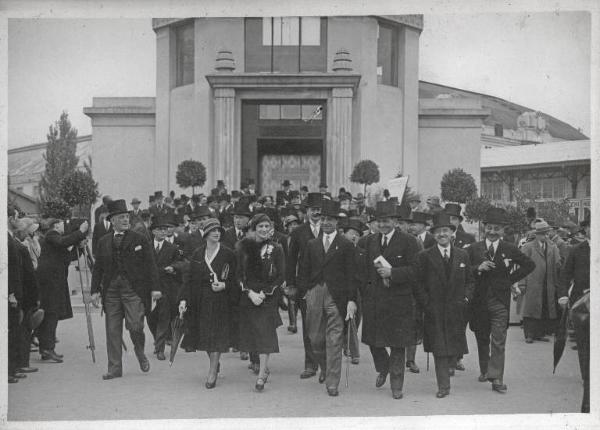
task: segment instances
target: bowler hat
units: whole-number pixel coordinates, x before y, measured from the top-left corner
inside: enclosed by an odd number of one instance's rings
[[[361,237],[363,234],[363,232],[367,230],[367,226],[363,223],[360,220],[351,218],[347,220],[345,225],[344,228],[344,232],[347,232],[347,230],[352,229],[358,232]]]
[[[394,202],[388,201],[378,201],[376,204],[375,213],[375,217],[379,219],[380,218],[385,218],[390,217],[394,218],[397,217],[396,206],[397,206]]]
[[[448,213],[442,212],[438,212],[433,215],[433,224],[431,228],[432,232],[436,230],[438,228],[444,227],[448,227],[452,229],[454,231],[456,231],[456,226],[450,223],[450,216]]]
[[[534,234],[542,234],[552,230],[553,229],[548,223],[544,221],[539,221],[541,222],[536,222],[534,226],[535,228]]]
[[[211,232],[215,230],[219,230],[222,236],[224,232],[218,219],[214,218],[207,219],[202,225],[203,237],[205,237]]]
[[[308,193],[308,195],[306,199],[305,206],[309,208],[316,207],[321,207],[323,200],[322,194],[320,193],[316,193],[312,192],[314,193]]]
[[[485,224],[489,223],[494,224],[499,224],[504,225],[509,223],[508,220],[507,214],[505,209],[498,207],[490,207],[486,212],[484,216],[483,223]]]
[[[411,222],[410,216],[410,212],[411,214],[410,208],[404,205],[396,205],[396,218],[399,218],[400,220],[407,221]]]
[[[158,215],[153,218],[151,226],[151,230],[153,230],[157,228],[166,227],[171,227],[175,225],[171,223],[173,221],[169,219],[168,215]]]
[[[154,196],[155,200],[157,198],[162,198],[163,196],[163,192],[161,191],[155,191]]]
[[[287,186],[291,186],[291,184],[289,180],[287,179],[285,179],[282,183],[281,185],[285,187]]]
[[[124,213],[128,213],[128,211],[126,203],[124,199],[120,199],[118,200],[114,200],[108,203],[107,207],[109,212],[106,218],[108,220],[112,217],[116,215]]]
[[[202,205],[200,206],[196,206],[190,215],[190,220],[193,220],[208,216],[208,217],[212,217],[213,215],[212,213],[206,205]]]
[[[444,212],[447,214],[451,216],[455,216],[459,218],[462,223],[463,218],[461,214],[461,207],[459,204],[453,203],[448,203],[445,205]]]
[[[428,219],[431,219],[431,215],[427,213],[415,211],[413,211],[411,215],[411,220],[409,220],[413,223],[419,223],[427,225],[428,223]]]
[[[134,197],[131,202],[130,204],[139,204],[142,202],[136,197]]]
[[[340,203],[336,201],[324,199],[322,202],[321,211],[321,216],[328,216],[338,218],[340,218]]]
[[[234,204],[233,215],[244,216],[251,217],[252,215],[251,211],[250,211],[248,199],[242,199],[240,200]]]

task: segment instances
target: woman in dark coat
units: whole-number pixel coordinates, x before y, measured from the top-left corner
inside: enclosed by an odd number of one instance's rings
[[[269,238],[273,223],[265,213],[259,213],[252,218],[249,224],[249,236],[239,242],[238,255],[238,278],[242,292],[240,299],[240,350],[245,351],[258,352],[260,360],[260,368],[255,387],[257,391],[262,391],[268,376],[268,364],[269,354],[279,352],[276,328],[282,324],[278,311],[278,301],[279,287],[284,281],[285,270],[284,255],[281,245],[274,242]]]
[[[61,362],[62,356],[54,352],[57,326],[59,320],[73,318],[68,283],[68,268],[72,258],[72,247],[77,245],[86,238],[88,227],[88,222],[82,223],[78,230],[64,236],[64,222],[57,219],[50,219],[47,224],[49,229],[41,244],[41,252],[38,262],[37,275],[40,291],[41,307],[44,311],[44,319],[39,328],[39,348],[42,359],[50,359],[57,362]]]
[[[219,221],[215,219],[209,219],[204,225],[204,238],[206,242],[193,253],[190,259],[189,271],[180,292],[179,301],[180,311],[187,308],[186,317],[186,323],[189,329],[185,336],[192,338],[186,341],[188,346],[208,353],[210,361],[210,366],[205,386],[208,389],[215,388],[219,365],[220,354],[229,350],[229,329],[230,309],[233,302],[240,295],[236,295],[235,274],[236,260],[234,252],[220,243],[222,229]]]

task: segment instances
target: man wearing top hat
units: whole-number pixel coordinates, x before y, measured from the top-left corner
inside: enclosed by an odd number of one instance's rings
[[[298,227],[292,232],[289,247],[288,259],[286,262],[286,286],[289,294],[295,297],[296,303],[301,313],[303,325],[302,329],[304,350],[305,354],[304,369],[300,376],[301,379],[305,379],[315,376],[318,368],[319,363],[313,354],[310,341],[306,327],[307,316],[306,311],[306,302],[304,299],[306,292],[297,283],[297,276],[299,263],[309,241],[314,238],[319,238],[322,236],[321,225],[321,217],[322,193],[309,193],[305,202],[307,214],[307,221]],[[325,373],[322,372],[321,380],[325,378]]]
[[[535,269],[534,262],[511,243],[503,241],[504,228],[508,223],[506,211],[502,208],[491,207],[484,216],[485,239],[474,243],[467,248],[475,281],[475,289],[471,306],[472,315],[470,321],[470,326],[477,339],[480,371],[479,382],[491,381],[493,391],[503,394],[507,392],[507,387],[504,383],[505,346],[509,319],[511,288],[514,283],[518,282]]]
[[[154,196],[154,205],[149,208],[151,216],[157,216],[166,215],[172,211],[172,209],[164,203],[163,191],[155,191]]]
[[[284,227],[287,234],[285,240],[282,245],[286,261],[286,265],[289,260],[289,249],[291,241],[291,235],[294,230],[299,227],[300,221],[293,208],[289,208],[287,212],[282,212],[282,216],[285,215],[283,221]],[[298,309],[296,303],[296,297],[294,294],[290,294],[287,284],[284,289],[284,293],[288,299],[288,314],[289,324],[287,328],[288,332],[293,333],[297,333],[297,313]]]
[[[102,376],[105,381],[122,376],[122,342],[123,320],[130,334],[136,356],[143,372],[149,372],[150,364],[144,352],[145,339],[144,330],[144,316],[151,310],[151,301],[160,299],[162,292],[152,246],[147,240],[137,233],[130,230],[129,215],[125,200],[115,200],[108,205],[109,217],[114,229],[114,233],[108,234],[100,239],[92,275],[91,293],[93,302],[97,305],[101,294],[105,314],[106,338],[108,361],[108,372]]]
[[[465,232],[462,226],[463,217],[461,214],[461,207],[459,204],[451,203],[447,203],[444,208],[445,213],[450,216],[450,221],[456,228],[453,234],[452,245],[458,248],[467,248],[471,244],[475,242],[475,237],[472,235]]]
[[[292,199],[291,190],[291,184],[289,180],[290,179],[286,179],[282,182],[281,187],[282,185],[282,190],[277,192],[277,203],[276,201],[277,206],[284,206],[290,203],[291,203]]]
[[[337,396],[339,383],[341,376],[342,348],[344,336],[344,322],[354,317],[356,311],[357,281],[354,262],[355,254],[354,245],[342,235],[338,234],[337,227],[339,216],[339,202],[323,199],[321,211],[321,224],[322,236],[309,240],[301,258],[297,281],[298,289],[305,291],[306,311],[306,323],[313,353],[325,375],[325,384],[329,396]]]
[[[235,250],[235,246],[238,241],[244,238],[248,223],[252,215],[249,206],[249,202],[247,198],[244,198],[239,200],[232,210],[233,220],[233,227],[226,229],[221,240],[226,246],[232,250]]]
[[[411,235],[399,231],[394,228],[395,219],[398,215],[395,202],[377,202],[375,213],[379,232],[369,236],[366,244],[367,282],[361,291],[363,318],[362,342],[369,345],[377,373],[376,384],[377,389],[385,384],[389,373],[393,399],[401,399],[403,395],[404,370],[405,366],[405,350],[416,343],[415,321],[413,299],[418,293],[418,285],[414,280],[414,263],[419,249],[416,239]],[[390,354],[385,348],[391,348]]]
[[[424,310],[424,351],[433,353],[438,387],[437,398],[447,397],[450,391],[450,369],[454,369],[456,357],[462,353],[466,347],[466,339],[463,320],[464,308],[472,297],[474,282],[467,252],[451,245],[451,238],[456,227],[451,223],[449,215],[439,211],[433,218],[432,232],[437,244],[417,254],[416,277],[422,296],[418,298]]]

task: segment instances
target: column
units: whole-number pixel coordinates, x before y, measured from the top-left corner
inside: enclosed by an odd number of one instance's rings
[[[214,91],[214,127],[213,164],[213,176],[212,181],[206,183],[210,187],[215,185],[217,180],[222,179],[230,190],[238,188],[240,184],[240,172],[241,168],[240,151],[235,142],[235,90],[231,88],[216,88]]]
[[[343,186],[348,187],[350,184],[350,177],[353,166],[352,163],[352,112],[353,90],[350,88],[333,88],[330,106],[328,106],[327,125],[326,160],[326,173],[327,184],[332,195],[337,194],[338,189]]]

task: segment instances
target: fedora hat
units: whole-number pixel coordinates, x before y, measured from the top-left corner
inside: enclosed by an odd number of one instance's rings
[[[426,225],[428,224],[427,220],[431,219],[431,214],[422,212],[414,211],[411,213],[411,217],[410,222],[415,223],[420,223]]]
[[[164,197],[163,196],[163,192],[161,191],[155,191],[154,196],[155,199],[160,198]]]
[[[108,220],[114,216],[120,214],[124,213],[128,213],[126,202],[124,199],[117,199],[119,200],[114,200],[108,203],[107,207],[109,212],[106,218]]]
[[[244,216],[246,216],[250,218],[252,214],[249,207],[249,203],[248,199],[243,198],[234,204],[233,215]]]
[[[545,221],[539,221],[541,222],[536,222],[534,226],[535,230],[534,231],[535,234],[543,234],[554,229]]]
[[[346,232],[350,229],[352,229],[358,232],[361,237],[363,234],[368,228],[365,224],[358,219],[351,218],[346,221],[344,227],[343,226],[344,232]]]
[[[174,226],[168,216],[169,215],[158,215],[153,218],[151,226],[151,230],[152,230],[163,227],[170,227]]]
[[[458,217],[462,223],[463,217],[461,214],[461,210],[462,210],[460,205],[455,203],[447,203],[444,208],[444,212],[449,215]]]
[[[308,193],[308,195],[305,201],[305,206],[309,208],[315,207],[319,207],[320,208],[322,206],[323,198],[321,193],[317,193],[311,192],[313,193]]]
[[[490,207],[486,212],[484,216],[483,223],[486,224],[488,223],[505,225],[509,223],[508,220],[507,214],[505,209],[497,207]]]
[[[281,185],[285,187],[287,186],[291,186],[291,184],[289,180],[290,179],[285,179],[282,183]]]
[[[213,217],[212,213],[206,205],[202,205],[200,206],[196,206],[190,215],[190,220],[193,220],[208,216],[209,217]]]
[[[437,228],[446,227],[450,228],[454,231],[456,231],[456,226],[452,225],[450,222],[450,216],[448,213],[444,212],[439,212],[433,215],[433,224],[431,228],[431,232],[434,232]]]
[[[395,218],[397,217],[396,204],[390,201],[379,201],[376,203],[375,214],[375,218],[379,219],[380,218],[389,218],[387,217]]]
[[[289,215],[287,215],[284,219],[284,226],[287,227],[288,227],[288,225],[294,222],[300,223],[298,217],[292,214]]]
[[[211,232],[215,230],[221,231],[220,232],[222,236],[224,232],[220,222],[216,219],[215,218],[211,218],[207,220],[202,224],[203,237],[205,237]]]
[[[321,216],[329,216],[331,217],[340,218],[340,203],[336,201],[332,200],[325,199],[322,201],[321,212]]]
[[[131,204],[139,204],[142,202],[136,197],[134,197],[131,201],[130,205]]]
[[[396,208],[396,218],[397,218],[404,221],[411,221],[410,216],[411,212],[410,208],[404,205],[397,205]]]

